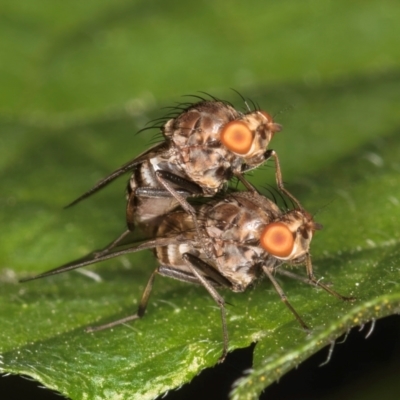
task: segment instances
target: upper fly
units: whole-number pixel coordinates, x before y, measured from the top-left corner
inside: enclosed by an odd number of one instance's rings
[[[124,173],[128,172],[132,174],[127,187],[127,204],[126,215],[128,230],[103,251],[108,251],[117,244],[137,225],[146,228],[157,223],[162,216],[174,209],[179,205],[194,218],[196,213],[192,206],[188,203],[187,199],[194,196],[211,197],[224,189],[231,178],[236,177],[250,190],[255,190],[244,177],[244,173],[261,165],[269,158],[274,157],[276,169],[276,180],[279,189],[292,199],[298,209],[302,209],[301,204],[284,187],[278,158],[275,152],[267,149],[275,133],[281,131],[281,125],[277,124],[269,114],[260,110],[251,110],[246,113],[239,112],[228,103],[220,100],[204,100],[180,110],[179,114],[165,123],[161,129],[165,141],[149,149],[99,182],[91,189],[69,205],[75,204],[99,190]],[[199,227],[194,220],[196,230],[199,235]]]

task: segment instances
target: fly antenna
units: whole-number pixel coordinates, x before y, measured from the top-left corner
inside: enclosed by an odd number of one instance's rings
[[[279,111],[274,114],[273,115],[273,119],[279,115],[284,113],[290,110],[293,110],[294,108],[294,106],[292,105],[287,105],[284,107]]]
[[[333,203],[333,202],[337,200],[338,199],[333,199],[324,205],[318,208],[318,210],[314,213],[312,214],[313,218],[322,210],[323,210]]]

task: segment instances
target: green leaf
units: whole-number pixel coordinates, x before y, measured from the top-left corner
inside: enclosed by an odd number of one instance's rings
[[[301,282],[279,279],[290,301],[313,330],[307,337],[266,280],[244,294],[221,292],[226,300],[231,350],[256,342],[253,370],[236,384],[232,398],[256,398],[266,386],[353,327],[400,311],[399,214],[399,106],[398,41],[397,7],[391,3],[349,4],[343,1],[325,5],[313,0],[304,5],[293,1],[278,5],[220,2],[218,7],[201,1],[189,15],[178,1],[153,10],[150,2],[71,2],[63,11],[44,2],[9,3],[5,10],[0,35],[8,62],[1,65],[0,124],[0,302],[0,367],[3,372],[26,374],[74,399],[151,399],[190,380],[203,369],[216,363],[222,349],[221,323],[217,307],[202,288],[158,278],[144,319],[100,333],[86,334],[84,328],[135,313],[137,302],[156,263],[149,251],[86,268],[92,275],[74,272],[19,285],[17,279],[42,272],[102,247],[124,230],[124,178],[72,209],[61,208],[105,175],[149,146],[151,134],[133,135],[150,119],[161,115],[153,97],[169,106],[181,94],[203,89],[243,106],[227,88],[234,86],[259,103],[262,108],[275,113],[290,105],[291,109],[275,117],[285,127],[271,145],[279,153],[286,185],[325,228],[315,235],[311,248],[316,273],[342,294],[357,296],[355,303],[345,303]],[[262,168],[250,178],[257,186],[274,185],[273,168]],[[12,37],[13,46],[3,39]]]

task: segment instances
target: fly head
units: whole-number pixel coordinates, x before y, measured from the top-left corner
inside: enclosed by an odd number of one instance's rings
[[[296,263],[303,259],[309,253],[309,249],[312,238],[315,231],[322,229],[322,226],[314,221],[312,215],[305,211],[295,209],[284,214],[278,219],[270,224],[266,225],[260,236],[260,245],[271,255],[283,261]]]

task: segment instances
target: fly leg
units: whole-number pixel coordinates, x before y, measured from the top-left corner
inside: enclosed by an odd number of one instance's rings
[[[263,270],[268,277],[272,283],[275,289],[284,303],[292,313],[305,331],[309,333],[311,331],[310,329],[305,323],[300,316],[289,302],[283,290],[278,283],[267,266],[262,266]]]
[[[274,158],[275,166],[276,180],[279,190],[292,200],[299,210],[303,210],[303,208],[298,200],[288,191],[284,188],[283,180],[281,170],[279,159],[277,153],[273,150],[269,150],[265,153],[266,155],[266,159],[273,157]]]
[[[132,232],[134,231],[135,227],[136,207],[135,200],[137,197],[142,198],[153,198],[157,199],[164,198],[172,198],[171,193],[166,190],[161,188],[143,187],[139,187],[128,194],[128,198],[126,211],[127,229],[123,233],[101,250],[97,251],[94,255],[95,257],[99,258],[110,252],[114,248],[121,244],[126,237]],[[177,193],[184,199],[192,194],[185,190],[177,190]],[[170,211],[169,209],[166,211]]]
[[[314,277],[315,281],[319,283],[316,283],[308,278],[286,270],[282,269],[276,269],[275,271],[279,274],[290,278],[295,279],[309,285],[320,287],[325,290],[330,294],[331,294],[340,299],[346,301],[353,301],[356,299],[353,297],[347,297],[339,294],[331,289],[326,285],[324,285],[318,280]],[[325,289],[329,288],[329,290]]]
[[[203,244],[204,243],[203,236],[201,233],[200,227],[197,220],[196,211],[178,191],[172,187],[171,183],[179,184],[180,187],[184,183],[190,183],[193,187],[193,185],[197,186],[198,185],[189,182],[176,175],[172,174],[168,172],[159,170],[160,171],[156,171],[156,176],[161,185],[176,199],[184,210],[192,216],[193,221],[199,243],[201,243],[204,251],[208,258],[212,258],[212,256],[208,250]],[[194,195],[203,193],[199,186],[199,193],[193,192]]]
[[[192,273],[205,288],[217,304],[220,309],[221,315],[222,326],[223,342],[223,350],[218,362],[222,362],[225,358],[228,352],[228,348],[229,340],[226,320],[225,301],[222,296],[218,293],[214,287],[207,278],[200,273],[200,271],[209,272],[211,268],[208,264],[194,256],[189,253],[186,253],[181,256],[186,262]],[[213,270],[215,274],[219,275],[217,271]],[[224,280],[225,278],[221,276]]]
[[[128,199],[127,203],[126,214],[127,225],[128,229],[126,230],[104,248],[101,250],[95,252],[94,257],[99,258],[110,252],[114,248],[120,244],[134,229],[134,200],[135,196],[132,190],[128,195]]]
[[[353,297],[346,297],[341,295],[326,285],[320,282],[315,276],[313,272],[313,266],[312,268],[311,258],[309,254],[307,254],[306,257],[306,269],[309,283],[314,285],[320,287],[330,294],[334,296],[339,299],[346,301],[353,301],[356,299]]]
[[[235,177],[240,180],[241,183],[245,186],[248,191],[253,192],[258,194],[259,193],[257,189],[249,182],[247,181],[241,173],[237,174],[235,174]]]
[[[208,264],[189,253],[186,253],[181,256],[185,261],[191,272],[191,273],[186,272],[179,269],[161,265],[152,273],[143,293],[136,313],[112,322],[98,326],[86,328],[86,332],[94,332],[114,327],[143,317],[145,313],[155,278],[157,274],[186,282],[195,283],[203,285],[220,308],[223,334],[223,351],[221,356],[219,362],[223,361],[227,355],[229,342],[226,321],[225,302],[221,295],[216,290],[213,286],[221,286],[231,288],[230,282],[217,271]]]
[[[155,277],[158,272],[158,267],[151,275],[149,280],[142,295],[138,308],[137,312],[133,315],[128,316],[112,322],[98,326],[92,327],[88,327],[85,331],[89,333],[98,331],[106,329],[132,321],[143,317],[145,313],[153,285]]]

